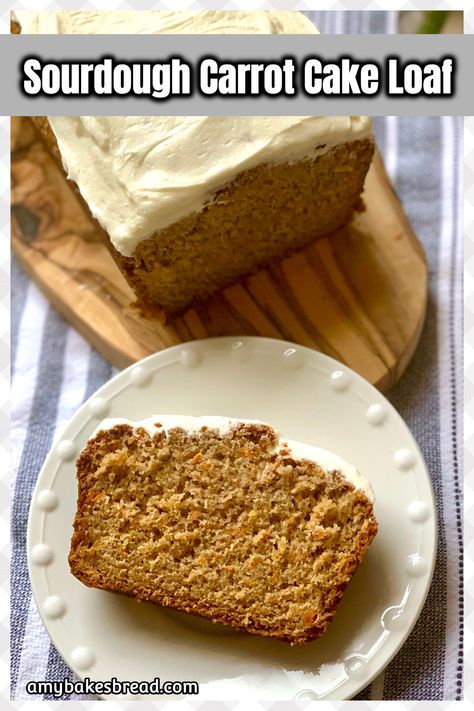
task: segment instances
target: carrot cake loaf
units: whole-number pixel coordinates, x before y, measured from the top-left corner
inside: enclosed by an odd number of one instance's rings
[[[241,630],[303,645],[323,634],[332,620],[341,597],[377,531],[371,485],[355,468],[333,453],[281,438],[272,426],[256,421],[214,417],[187,417],[166,415],[135,422],[117,418],[103,421],[80,455],[77,463],[78,501],[69,560],[72,573],[87,586],[116,592],[200,616]]]
[[[353,116],[231,116],[63,117],[35,118],[38,129],[100,225],[110,250],[141,303],[174,315],[271,261],[306,245],[319,236],[330,233],[347,222],[358,205],[374,148],[370,118]],[[318,34],[314,24],[300,12],[269,12],[212,11],[200,12],[20,12],[16,13],[23,33],[213,33]]]

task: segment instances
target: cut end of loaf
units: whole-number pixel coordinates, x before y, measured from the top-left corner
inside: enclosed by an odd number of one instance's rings
[[[372,506],[367,496],[336,472],[329,473],[314,462],[294,459],[288,449],[278,447],[278,434],[268,425],[239,423],[224,432],[207,428],[189,432],[181,428],[151,431],[124,423],[99,432],[88,442],[77,463],[79,494],[69,561],[72,573],[87,586],[121,593],[200,616],[248,632],[269,636],[294,644],[302,644],[323,635],[350,580],[378,530]]]
[[[374,140],[370,137],[337,145],[321,155],[290,163],[263,164],[239,174],[230,182],[225,184],[199,212],[184,217],[140,243],[132,256],[125,256],[108,244],[113,256],[135,293],[144,312],[159,308],[162,315],[176,315],[203,302],[226,287],[241,281],[265,267],[308,246],[320,237],[329,235],[350,221],[354,212],[361,209],[364,181],[374,153]]]

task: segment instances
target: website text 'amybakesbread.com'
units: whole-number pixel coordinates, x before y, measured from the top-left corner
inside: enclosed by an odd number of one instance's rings
[[[156,677],[151,681],[119,681],[115,676],[106,681],[94,681],[87,677],[82,680],[63,679],[54,681],[31,681],[26,684],[27,693],[33,695],[46,695],[58,699],[71,694],[102,695],[115,695],[119,696],[130,695],[199,695],[199,686],[197,681],[165,681],[161,683],[160,677]]]

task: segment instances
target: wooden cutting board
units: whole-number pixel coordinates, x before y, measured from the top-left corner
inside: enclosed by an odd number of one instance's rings
[[[116,366],[121,368],[166,347],[195,339],[221,335],[256,335],[289,340],[321,351],[347,364],[385,393],[400,377],[412,357],[421,333],[427,301],[427,268],[423,251],[409,224],[385,171],[380,156],[376,155],[367,178],[364,197],[366,211],[356,215],[348,226],[314,242],[311,246],[225,290],[210,301],[165,324],[146,318],[130,305],[135,297],[103,243],[94,222],[89,218],[64,176],[52,160],[28,119],[12,119],[12,241],[14,251],[26,271],[37,283],[61,314],[85,336],[93,346]]]

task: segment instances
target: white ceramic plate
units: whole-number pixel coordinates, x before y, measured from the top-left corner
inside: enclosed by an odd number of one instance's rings
[[[386,399],[368,383],[346,367],[317,352],[291,343],[261,338],[216,338],[174,347],[147,358],[119,374],[99,390],[75,415],[50,453],[41,472],[31,505],[28,536],[28,561],[34,596],[47,630],[61,655],[78,675],[96,680],[125,679],[197,680],[200,685],[199,699],[349,699],[371,681],[399,650],[416,621],[428,592],[435,560],[436,524],[433,491],[423,459],[406,425]],[[138,419],[155,414],[220,415],[264,420],[275,426],[284,436],[335,451],[370,478],[376,495],[375,511],[380,531],[349,587],[328,632],[322,639],[301,647],[233,631],[192,616],[83,586],[69,572],[67,560],[76,500],[75,457],[104,416]]]

